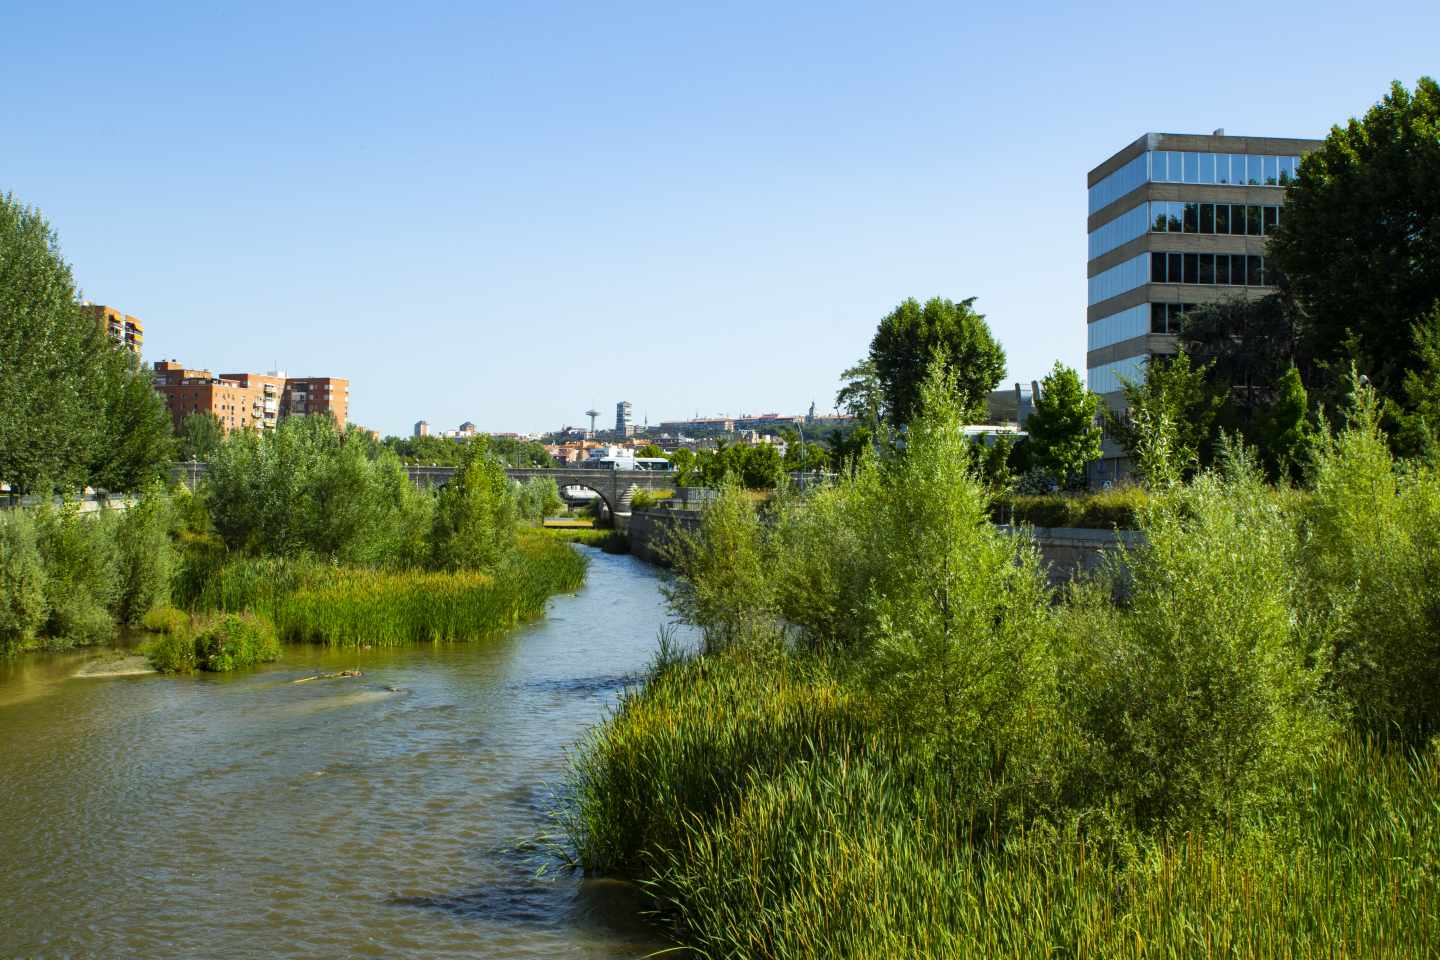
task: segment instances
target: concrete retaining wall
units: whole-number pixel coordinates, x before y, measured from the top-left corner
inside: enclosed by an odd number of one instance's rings
[[[663,509],[634,510],[629,516],[627,535],[632,555],[651,563],[664,564],[659,548],[669,531],[678,527],[693,532],[699,529],[701,514],[699,510]]]
[[[1078,528],[1033,528],[1033,533],[1052,586],[1061,586],[1079,574],[1090,574],[1100,567],[1104,555],[1124,547],[1132,548],[1143,543],[1143,537],[1138,531],[1122,530],[1101,530]],[[1008,532],[1014,528],[1001,527]]]
[[[1033,528],[1032,533],[1039,549],[1051,584],[1058,587],[1079,574],[1090,574],[1098,569],[1105,554],[1123,547],[1135,547],[1144,541],[1140,532],[1073,528]],[[629,518],[628,537],[632,554],[648,562],[661,563],[659,545],[669,530],[677,526],[693,532],[699,528],[701,514],[699,510],[653,509],[634,511]],[[1001,526],[1002,531],[1013,532],[1016,528]]]

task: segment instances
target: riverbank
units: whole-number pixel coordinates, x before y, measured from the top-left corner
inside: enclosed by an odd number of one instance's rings
[[[671,547],[677,576],[666,589],[676,613],[703,634],[697,655],[662,648],[656,670],[578,752],[568,837],[586,870],[638,881],[681,942],[707,957],[872,957],[1428,956],[1440,940],[1440,849],[1440,719],[1435,518],[1440,515],[1440,472],[1393,463],[1372,400],[1361,404],[1316,453],[1313,488],[1303,498],[1269,485],[1243,450],[1231,450],[1222,468],[1154,492],[1137,512],[1137,537],[1116,563],[1056,593],[1034,543],[995,528],[984,488],[965,466],[958,414],[940,404],[911,423],[906,450],[804,500],[777,500],[762,517],[748,497],[729,487]]]

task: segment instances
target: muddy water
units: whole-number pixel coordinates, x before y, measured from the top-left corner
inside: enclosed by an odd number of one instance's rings
[[[639,922],[632,891],[614,882],[584,880],[526,841],[549,829],[553,792],[564,776],[567,753],[650,658],[664,614],[654,571],[632,559],[593,552],[586,585],[577,595],[555,598],[545,621],[484,644],[341,653],[294,647],[267,669],[229,677],[74,677],[96,654],[25,658],[0,669],[0,957],[486,957],[639,957],[666,946]],[[363,677],[292,683],[305,675],[359,668]]]

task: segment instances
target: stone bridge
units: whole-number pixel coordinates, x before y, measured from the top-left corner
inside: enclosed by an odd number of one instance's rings
[[[595,491],[612,515],[628,515],[631,511],[631,499],[636,490],[667,490],[675,488],[675,475],[669,472],[638,470],[633,471],[575,468],[506,468],[508,477],[521,482],[538,477],[554,479],[559,488],[576,486]],[[450,467],[412,465],[405,467],[411,480],[419,486],[427,488],[445,485],[453,476],[456,468]]]

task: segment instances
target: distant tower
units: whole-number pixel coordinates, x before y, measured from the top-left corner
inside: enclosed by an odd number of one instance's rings
[[[414,423],[413,434],[414,437],[427,437],[429,434],[429,427],[428,422],[421,420]]]
[[[806,425],[813,424],[815,418],[815,402],[812,400],[805,419]]]
[[[616,424],[615,428],[617,435],[622,437],[634,435],[633,419],[633,408],[630,401],[619,401],[616,408]]]
[[[593,436],[596,431],[596,419],[599,415],[599,411],[592,408],[586,411],[584,414],[590,418],[590,435]]]

